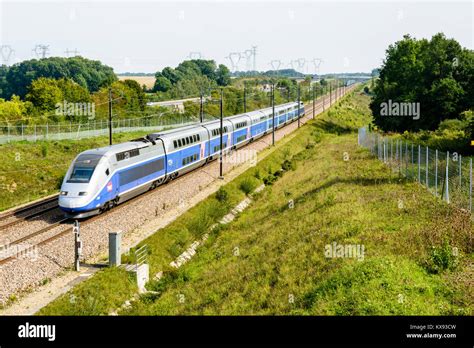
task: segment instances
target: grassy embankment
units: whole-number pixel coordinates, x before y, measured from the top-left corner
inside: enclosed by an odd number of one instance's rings
[[[123,314],[153,315],[170,314],[317,314],[325,315],[472,314],[472,274],[467,273],[472,262],[471,225],[469,217],[438,200],[419,185],[400,178],[364,150],[357,147],[355,134],[350,132],[368,121],[367,97],[355,93],[352,97],[280,143],[258,165],[223,187],[227,194],[213,195],[143,242],[150,247],[149,261],[152,274],[164,269],[164,278],[158,282],[152,281],[147,287],[157,293],[145,295]],[[106,269],[41,310],[40,314],[82,315],[105,314],[117,307],[135,291],[127,275],[120,269]],[[244,197],[245,192],[263,182],[274,182],[255,198],[255,202],[233,222],[214,231],[192,260],[178,270],[172,270],[168,264],[231,208]],[[326,258],[325,247],[335,242],[340,245],[352,244],[364,246],[364,258],[360,261],[354,258]],[[453,247],[458,248],[457,257],[452,254]],[[289,200],[295,203],[290,209]]]

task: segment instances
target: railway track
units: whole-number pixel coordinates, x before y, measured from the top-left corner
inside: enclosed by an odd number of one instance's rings
[[[62,218],[52,223],[48,226],[41,228],[11,242],[8,246],[19,246],[38,236],[44,235],[58,227],[64,225],[64,228],[52,235],[38,242],[26,246],[20,253],[25,254],[38,247],[43,246],[60,238],[71,232],[71,225],[72,219],[66,218]],[[26,221],[58,208],[57,201],[58,195],[39,202],[31,204],[0,216],[0,222],[13,216],[22,215],[16,220],[0,225],[0,229],[12,226],[22,221]],[[106,218],[112,210],[108,210],[103,213],[89,218],[81,223],[82,226],[89,224],[98,219]],[[155,192],[155,190],[150,190],[121,204],[117,207],[123,207],[147,196]],[[324,110],[329,97],[325,95],[324,99],[320,99],[315,102],[314,109],[318,111],[318,114]],[[305,110],[305,117],[300,119],[305,123],[312,118],[313,104],[310,102]],[[5,264],[17,258],[18,252],[12,255],[8,255],[0,260],[0,265]],[[181,178],[189,175],[196,171],[191,171],[180,177]],[[333,97],[331,105],[341,98],[337,98]],[[36,211],[36,209],[46,205],[47,207]],[[351,89],[350,87],[347,91],[348,93]],[[52,203],[56,200],[56,204]]]
[[[0,231],[4,229],[15,225],[23,221],[29,220],[42,215],[43,214],[58,208],[57,199],[58,201],[58,195],[39,201],[11,211],[7,213],[0,215]],[[7,220],[14,218],[13,222]],[[8,221],[4,223],[4,221]]]

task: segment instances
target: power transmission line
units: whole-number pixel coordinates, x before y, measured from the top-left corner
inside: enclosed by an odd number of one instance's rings
[[[72,50],[66,49],[66,51],[64,52],[68,58],[70,54],[74,54],[71,56],[75,57],[73,56],[77,56],[79,55],[79,51],[78,53],[77,49]]]
[[[37,44],[35,47],[32,51],[34,52],[38,59],[39,58],[44,59],[49,53],[49,45]]]
[[[193,60],[198,60],[203,59],[203,56],[201,52],[197,51],[193,52],[190,52],[187,58]]]
[[[14,52],[10,45],[1,45],[0,48],[0,56],[1,54],[3,64],[8,65],[8,63],[10,59]]]

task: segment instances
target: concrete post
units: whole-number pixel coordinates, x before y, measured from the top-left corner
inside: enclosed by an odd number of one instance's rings
[[[121,236],[122,232],[110,232],[109,235],[109,265],[112,266],[119,266],[121,263]]]

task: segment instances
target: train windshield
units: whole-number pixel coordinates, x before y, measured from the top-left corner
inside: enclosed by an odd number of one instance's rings
[[[67,182],[70,183],[89,183],[95,169],[101,157],[101,156],[97,155],[85,154],[79,156],[76,160],[73,167],[71,174]]]

